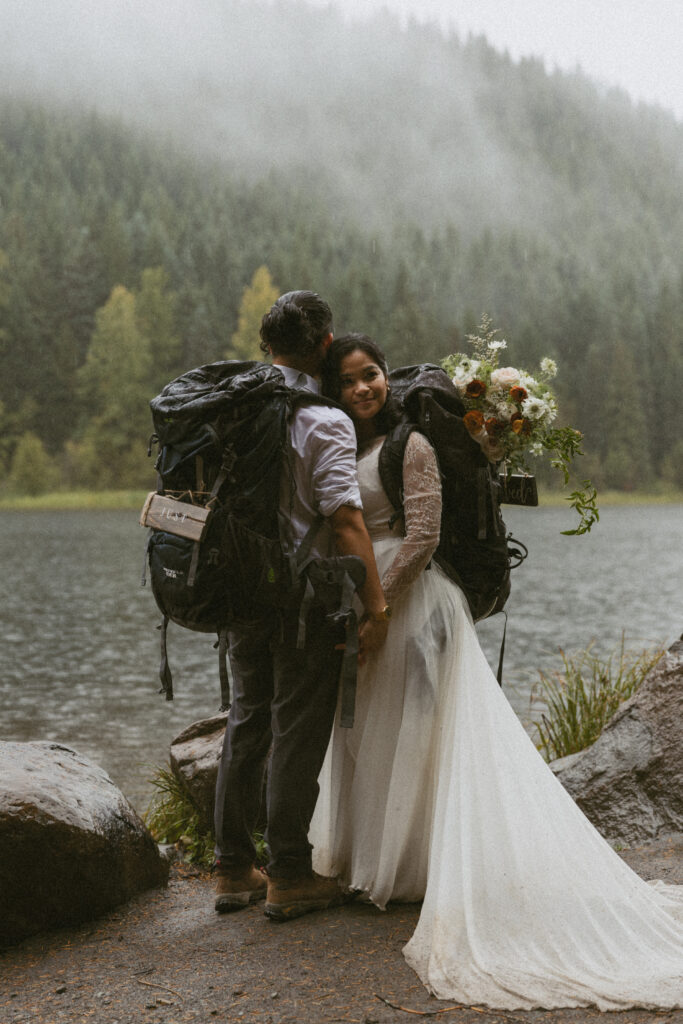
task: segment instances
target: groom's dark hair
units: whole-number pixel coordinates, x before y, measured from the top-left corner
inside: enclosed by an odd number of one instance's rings
[[[261,342],[260,347],[264,354],[309,356],[332,331],[332,313],[329,305],[316,293],[306,290],[299,290],[286,293],[279,297],[269,311],[263,318],[260,329]]]

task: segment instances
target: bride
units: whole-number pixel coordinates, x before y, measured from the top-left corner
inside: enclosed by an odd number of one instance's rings
[[[404,950],[405,958],[436,997],[504,1009],[556,1008],[596,1005],[602,1010],[683,1006],[683,887],[645,883],[628,867],[586,819],[537,752],[498,685],[481,650],[463,594],[430,559],[438,542],[441,504],[439,471],[432,448],[420,433],[410,435],[404,457],[404,527],[388,528],[394,511],[379,482],[378,454],[393,415],[385,357],[368,337],[356,334],[337,339],[330,347],[323,384],[354,420],[358,441],[358,472],[365,518],[392,617],[386,647],[368,657],[359,672],[354,729],[335,727],[320,778],[320,793],[310,832],[316,870],[363,892],[381,909],[391,900],[424,901],[416,930]]]

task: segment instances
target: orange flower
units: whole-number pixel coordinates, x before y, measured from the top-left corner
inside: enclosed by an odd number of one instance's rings
[[[511,418],[510,422],[510,426],[513,432],[518,435],[522,432],[524,424],[524,420],[520,413],[514,413]]]
[[[486,392],[486,385],[481,379],[474,379],[468,383],[465,390],[465,396],[472,398],[482,397]]]
[[[471,434],[478,434],[484,425],[484,416],[479,410],[472,410],[467,412],[463,418],[464,423],[466,427]]]
[[[514,402],[520,403],[528,397],[528,393],[525,388],[520,385],[519,386],[515,386],[510,389],[510,396]]]
[[[485,422],[485,428],[488,435],[494,439],[499,438],[504,429],[504,424],[495,417],[489,417]]]
[[[533,428],[530,420],[523,418],[520,413],[515,413],[511,418],[510,424],[511,428],[516,435],[523,434],[527,436],[531,434]]]

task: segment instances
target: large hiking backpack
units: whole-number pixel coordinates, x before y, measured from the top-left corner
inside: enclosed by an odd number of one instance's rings
[[[331,613],[352,619],[351,602],[355,587],[362,585],[365,572],[362,560],[351,557],[313,561],[309,554],[323,517],[317,518],[296,553],[287,546],[279,515],[281,481],[290,416],[303,403],[335,404],[306,391],[290,389],[278,368],[257,362],[222,361],[199,367],[170,382],[150,403],[154,426],[150,447],[158,443],[157,490],[148,496],[140,521],[151,528],[146,552],[152,590],[162,616],[160,677],[167,700],[173,699],[173,685],[167,657],[166,633],[169,620],[189,629],[218,635],[222,707],[230,706],[226,656],[229,625],[290,609],[300,609],[299,647],[304,645],[306,612],[314,597]],[[351,673],[352,642],[343,668],[347,676]]]
[[[410,433],[417,429],[427,437],[436,452],[442,479],[442,513],[440,541],[433,559],[464,592],[475,622],[503,609],[510,592],[510,568],[525,558],[526,550],[519,542],[512,548],[500,510],[501,490],[498,477],[480,447],[471,437],[463,421],[465,409],[458,393],[445,371],[432,363],[394,369],[389,375],[392,395],[401,407],[402,417],[387,435],[379,455],[379,472],[384,488],[398,515],[403,505],[402,475],[404,450]]]

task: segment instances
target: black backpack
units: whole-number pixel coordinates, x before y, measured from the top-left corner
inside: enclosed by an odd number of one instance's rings
[[[162,613],[160,678],[167,701],[173,699],[173,685],[167,657],[166,634],[169,620],[192,630],[218,634],[222,708],[229,707],[229,686],[226,657],[229,626],[286,609],[300,609],[299,647],[305,643],[305,616],[313,600],[323,605],[329,615],[342,617],[351,626],[343,670],[344,679],[354,674],[354,616],[350,606],[354,592],[364,582],[365,566],[359,558],[311,559],[310,551],[323,518],[319,515],[296,552],[288,548],[280,521],[280,487],[291,415],[302,403],[335,404],[307,391],[288,388],[283,374],[274,366],[255,362],[223,361],[199,367],[170,382],[150,403],[155,428],[148,451],[157,442],[157,491],[147,496],[140,523],[151,528],[146,555],[153,594]]]
[[[510,569],[526,557],[526,548],[518,542],[512,548],[500,510],[501,486],[497,474],[477,443],[471,437],[463,421],[465,406],[445,371],[433,363],[397,368],[389,374],[392,395],[401,407],[402,418],[388,433],[379,455],[379,471],[383,486],[399,517],[403,503],[402,478],[404,450],[410,433],[417,429],[426,436],[435,450],[442,479],[442,513],[440,541],[433,559],[464,592],[475,622],[502,610],[510,593]]]

